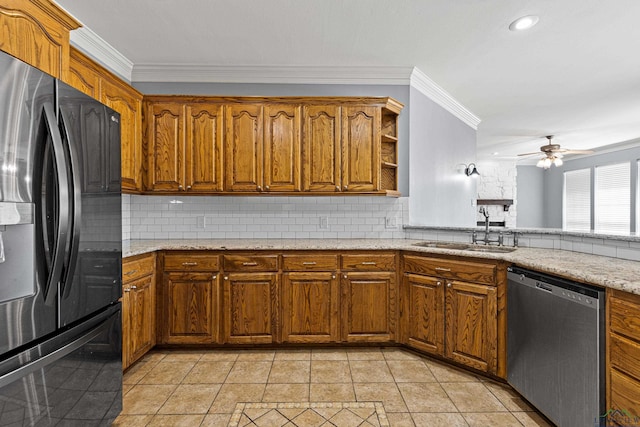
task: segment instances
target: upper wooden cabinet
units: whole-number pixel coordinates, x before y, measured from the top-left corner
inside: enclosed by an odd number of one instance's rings
[[[235,192],[249,192],[262,191],[263,149],[263,104],[253,104],[225,105],[225,190]]]
[[[139,193],[142,189],[142,94],[76,49],[71,47],[69,69],[65,78],[65,82],[86,94],[100,101],[120,114],[121,171],[121,189],[127,193]]]
[[[0,27],[2,31],[0,38],[0,49],[53,76],[59,78],[66,77],[69,61],[69,32],[82,26],[53,2],[45,0],[0,0]]]
[[[340,105],[309,105],[304,107],[303,160],[303,185],[304,191],[319,192],[335,192],[340,191],[341,179],[341,148]]]
[[[301,107],[296,105],[278,104],[271,105],[267,104],[264,109],[264,136],[263,153],[264,191],[287,192],[295,192],[301,190]]]
[[[146,191],[153,193],[186,191],[208,193],[264,194],[269,193],[288,194],[332,193],[377,194],[398,196],[397,187],[397,117],[403,105],[389,98],[301,98],[195,97],[158,95],[145,97],[145,145],[149,164]]]

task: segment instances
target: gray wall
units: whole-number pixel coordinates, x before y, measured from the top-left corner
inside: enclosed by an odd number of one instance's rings
[[[517,194],[517,218],[516,226],[522,228],[541,228],[545,227],[544,214],[544,185],[545,171],[541,168],[534,166],[522,165],[517,167],[516,189],[518,189]]]
[[[409,150],[410,132],[409,119],[410,113],[409,86],[395,85],[326,85],[304,84],[241,84],[219,83],[154,83],[137,82],[133,85],[144,94],[169,94],[192,95],[229,96],[377,96],[392,97],[405,105],[399,117],[399,145],[398,149],[399,159],[398,165],[399,169],[398,186],[403,196],[409,196]]]
[[[414,88],[410,88],[410,125],[411,155],[409,161],[411,196],[409,200],[409,224],[414,225],[445,226],[475,226],[475,207],[471,204],[476,198],[476,181],[460,172],[460,165],[476,162],[476,131]]]
[[[634,163],[640,158],[640,140],[637,140],[639,146],[606,153],[593,155],[578,159],[565,161],[562,167],[558,168],[553,167],[545,172],[544,183],[545,196],[544,207],[544,221],[545,227],[556,228],[562,228],[562,203],[563,181],[563,172],[567,171],[592,167],[627,161],[631,161],[631,205],[633,210],[635,208],[637,173],[637,168]],[[631,215],[632,223],[632,228],[635,221],[635,210]]]

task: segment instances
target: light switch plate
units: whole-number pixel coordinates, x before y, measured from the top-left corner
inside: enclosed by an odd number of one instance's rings
[[[386,217],[385,220],[385,228],[389,229],[393,229],[397,228],[398,224],[398,219],[395,217]]]
[[[327,216],[323,216],[319,218],[319,229],[329,229],[328,218]]]

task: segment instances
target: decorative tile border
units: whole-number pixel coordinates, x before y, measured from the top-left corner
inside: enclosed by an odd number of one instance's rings
[[[270,411],[276,411],[282,420],[284,425],[303,415],[308,410],[312,410],[315,417],[322,420],[321,422],[328,422],[334,425],[331,420],[341,416],[343,410],[349,410],[349,416],[359,417],[363,425],[368,425],[384,427],[389,427],[390,425],[382,402],[284,402],[262,403],[240,402],[236,406],[228,425],[230,427],[238,427],[248,421],[253,425],[260,425],[260,418],[270,419]],[[312,425],[319,425],[315,421]],[[296,425],[304,425],[296,422]]]

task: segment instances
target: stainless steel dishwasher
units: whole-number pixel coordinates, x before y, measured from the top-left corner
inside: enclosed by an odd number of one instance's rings
[[[604,362],[604,290],[516,267],[510,267],[508,273],[507,307],[507,379],[510,385],[547,417],[560,427],[599,426],[599,415],[604,412],[605,399]]]

